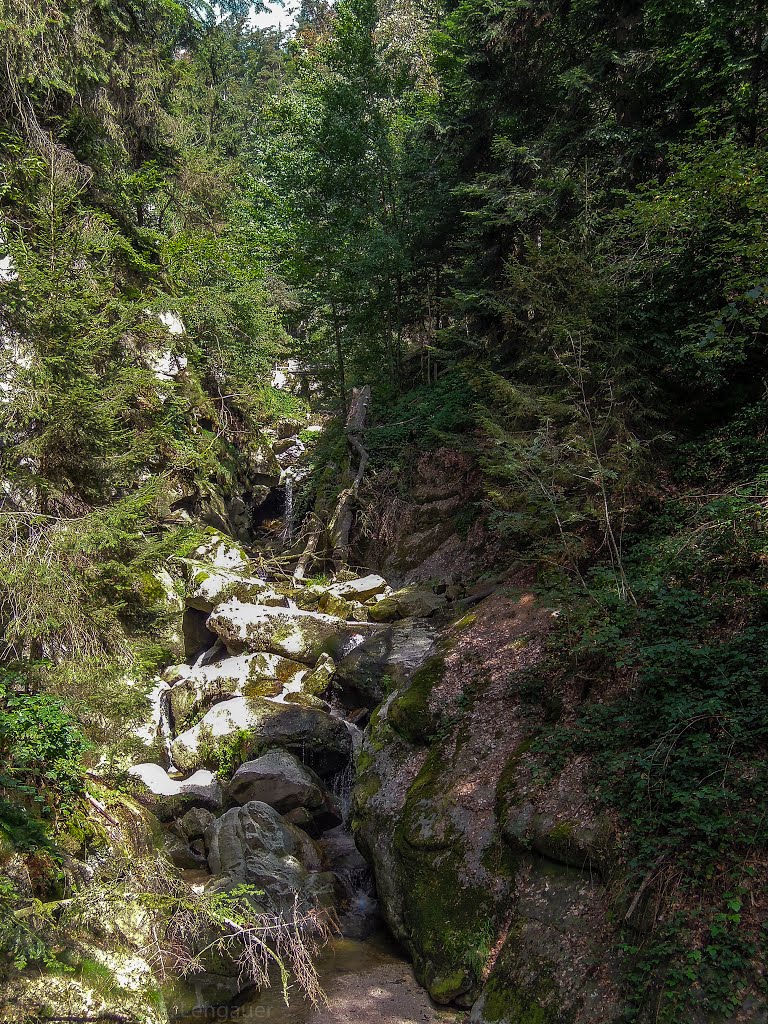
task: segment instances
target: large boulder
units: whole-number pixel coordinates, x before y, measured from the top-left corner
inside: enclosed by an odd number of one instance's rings
[[[177,737],[171,746],[174,762],[185,771],[201,767],[216,767],[227,761],[239,764],[270,747],[277,746],[295,753],[302,761],[322,776],[333,774],[348,763],[352,752],[350,735],[344,722],[317,709],[256,697],[238,697],[217,704],[209,710],[200,722]]]
[[[312,834],[317,834],[341,824],[342,814],[332,795],[326,790],[318,776],[299,761],[293,754],[281,749],[275,749],[256,759],[245,763],[237,770],[227,789],[230,798],[242,805],[254,800],[267,803],[281,814],[285,814],[297,808],[305,808],[308,812],[308,818],[302,818],[300,827]]]
[[[180,780],[172,779],[162,767],[156,764],[147,763],[134,766],[128,769],[128,776],[136,785],[136,795],[138,800],[152,811],[163,821],[168,821],[182,816],[194,806],[214,811],[220,810],[222,806],[222,788],[212,772],[204,770],[197,771],[187,779]]]
[[[186,603],[191,607],[204,612],[211,612],[220,604],[228,600],[236,598],[242,602],[259,604],[267,606],[288,606],[288,598],[279,593],[267,582],[257,577],[250,577],[220,569],[212,569],[209,565],[193,565],[190,569]]]
[[[328,653],[335,657],[342,652],[356,633],[371,629],[365,624],[351,624],[333,616],[296,609],[244,604],[235,599],[219,606],[208,619],[208,628],[218,634],[231,652],[254,651],[265,651],[281,655],[313,666],[323,653]]]
[[[345,705],[349,707],[374,707],[382,701],[387,691],[404,683],[434,653],[437,634],[432,626],[416,621],[407,621],[387,627],[370,637],[340,661],[336,667],[335,679]]]
[[[542,664],[553,615],[527,595],[515,602],[499,595],[491,598],[441,636],[434,654],[373,713],[362,747],[354,799],[355,837],[374,870],[377,891],[387,925],[412,958],[416,975],[436,1002],[472,1008],[471,1024],[516,1024],[520,1021],[614,1024],[621,1017],[615,936],[611,920],[610,891],[599,874],[609,842],[595,815],[583,769],[570,757],[561,778],[551,778],[532,746],[548,711],[525,695],[532,668]]]
[[[258,652],[225,658],[217,663],[193,667],[179,666],[169,677],[180,676],[171,689],[168,697],[176,731],[180,732],[192,726],[212,705],[237,696],[274,696],[290,685],[299,686],[308,669],[302,664],[276,655]]]
[[[252,801],[243,806],[233,808],[210,824],[205,836],[209,867],[215,878],[213,884],[216,889],[228,890],[243,884],[254,886],[262,895],[256,897],[264,906],[274,909],[291,907],[296,899],[305,906],[331,905],[333,898],[333,876],[322,874],[320,854],[313,841],[302,831],[289,824],[271,807],[264,802]]]
[[[370,574],[366,576],[342,582],[334,583],[323,589],[325,593],[350,602],[364,602],[372,598],[388,593],[390,589],[385,579],[377,574]]]
[[[389,622],[398,619],[413,617],[427,618],[433,615],[443,608],[447,602],[445,595],[439,595],[430,590],[413,588],[407,588],[390,594],[369,607],[369,616],[373,621],[382,622]]]

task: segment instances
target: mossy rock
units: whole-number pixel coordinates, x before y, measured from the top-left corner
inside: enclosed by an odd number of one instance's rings
[[[445,655],[438,653],[427,660],[425,664],[415,672],[408,687],[391,702],[387,718],[393,729],[406,741],[415,745],[428,743],[433,740],[438,730],[441,716],[438,712],[430,709],[430,699],[434,688],[443,678],[445,671]]]
[[[399,862],[399,880],[403,889],[404,923],[409,936],[417,975],[436,1002],[470,1005],[479,992],[481,976],[498,932],[497,908],[487,886],[470,882],[466,865],[472,860],[467,840],[451,819],[444,802],[446,757],[441,745],[435,745],[431,750],[418,776],[409,789],[404,808],[395,830],[394,843]]]

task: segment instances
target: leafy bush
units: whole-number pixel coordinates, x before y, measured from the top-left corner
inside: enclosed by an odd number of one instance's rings
[[[31,850],[49,844],[51,834],[78,809],[84,794],[83,758],[88,746],[74,719],[60,699],[49,694],[32,694],[24,691],[22,676],[5,671],[0,678],[0,828],[15,846],[23,850]]]

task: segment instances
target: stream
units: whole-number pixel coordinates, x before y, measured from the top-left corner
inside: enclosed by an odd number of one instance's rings
[[[298,999],[286,1007],[278,987],[266,990],[232,1014],[231,1020],[242,1022],[268,1021],[272,1024],[397,1024],[422,1024],[426,1022],[453,1024],[461,1020],[463,1015],[435,1008],[422,988],[417,984],[410,966],[399,952],[392,939],[382,929],[364,941],[339,939],[329,944],[320,959],[318,968],[328,1003],[326,1007],[314,1008]]]
[[[171,997],[171,1019],[178,1024],[197,1024],[209,1020],[269,1021],[275,1024],[407,1024],[459,1022],[467,1015],[435,1007],[381,921],[372,872],[357,849],[350,825],[353,786],[367,708],[338,684],[330,687],[337,665],[384,626],[369,619],[369,607],[392,591],[384,579],[372,573],[361,579],[348,572],[341,582],[304,590],[305,610],[296,604],[296,592],[281,594],[279,580],[248,576],[248,557],[219,536],[195,553],[205,560],[190,562],[184,631],[188,660],[167,670],[153,693],[155,709],[146,739],[156,735],[161,764],[146,762],[129,770],[148,790],[150,807],[170,801],[163,814],[173,854],[184,879],[198,891],[211,885],[225,891],[242,884],[258,886],[277,905],[286,898],[315,899],[313,886],[332,886],[338,932],[321,953],[316,967],[326,1002],[314,1007],[294,985],[287,1007],[279,977],[256,994],[245,976],[192,975],[182,982],[178,1003]],[[293,462],[303,446],[290,438],[281,442],[278,458],[285,501],[279,544],[282,548],[293,536],[293,484],[301,474]],[[233,766],[217,779],[210,771],[216,750],[233,736],[246,737]]]

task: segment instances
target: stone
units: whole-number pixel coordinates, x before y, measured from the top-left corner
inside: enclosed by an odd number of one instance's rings
[[[196,869],[207,867],[207,860],[204,852],[195,850],[185,841],[176,836],[167,834],[164,843],[165,852],[175,867],[181,870]]]
[[[410,621],[389,626],[368,639],[339,662],[336,668],[335,681],[345,706],[358,708],[362,705],[371,708],[380,703],[388,691],[406,681],[434,653],[436,633],[432,627],[417,621]]]
[[[300,806],[312,809],[319,808],[323,803],[322,783],[317,775],[306,767],[293,755],[286,750],[274,749],[254,760],[246,762],[238,768],[227,788],[229,797],[241,805],[254,800],[267,803],[281,814]]]
[[[189,778],[181,780],[171,779],[165,770],[158,764],[144,763],[129,768],[127,774],[137,785],[137,799],[156,814],[163,821],[168,821],[176,817],[180,817],[193,807],[201,807],[213,811],[222,809],[222,788],[212,772],[204,770],[197,771]]]
[[[279,593],[267,582],[257,577],[250,577],[220,569],[215,571],[206,565],[193,566],[190,571],[186,602],[188,606],[204,612],[210,612],[227,600],[235,598],[245,603],[287,607],[288,598]]]
[[[231,539],[214,531],[195,551],[196,560],[210,564],[216,568],[232,572],[238,572],[248,568],[249,560],[244,550]]]
[[[207,809],[200,807],[193,807],[183,815],[179,823],[179,828],[185,839],[189,842],[203,837],[208,827],[214,819],[214,815]]]
[[[322,777],[332,774],[347,764],[351,756],[351,740],[344,722],[318,710],[259,697],[239,697],[217,704],[209,710],[199,723],[176,738],[172,745],[173,761],[184,770],[217,765],[222,752],[236,742],[242,763],[268,747],[278,746],[292,752]]]
[[[328,714],[332,714],[332,706],[328,701],[302,691],[290,692],[283,695],[282,700],[286,703],[292,703],[297,704],[303,707],[319,710]]]
[[[319,696],[327,691],[332,681],[336,667],[333,658],[327,654],[322,654],[318,660],[313,670],[304,675],[301,680],[301,692],[313,696]]]
[[[315,664],[323,653],[337,655],[354,634],[367,627],[363,624],[350,624],[339,618],[323,614],[293,609],[244,604],[235,599],[219,606],[207,621],[208,628],[220,636],[231,652],[264,651],[277,654],[311,665]]]
[[[433,615],[447,604],[446,594],[435,594],[432,590],[407,588],[390,594],[382,600],[369,606],[369,615],[372,620],[380,622],[392,621],[398,618],[419,617],[425,618]]]
[[[326,593],[351,602],[364,602],[370,599],[391,592],[385,578],[375,574],[370,574],[366,576],[346,581],[332,584],[326,588]]]
[[[179,666],[177,671],[184,672],[183,677],[172,686],[168,697],[177,734],[189,728],[216,703],[239,696],[273,696],[279,693],[288,685],[299,685],[307,670],[303,664],[276,655],[258,652],[225,658],[212,665],[202,665],[191,668]]]
[[[291,907],[297,898],[300,904],[313,906],[322,901],[325,889],[325,901],[331,904],[333,895],[333,878],[320,874],[321,860],[319,852],[312,841],[305,833],[284,821],[274,809],[263,802],[252,801],[240,807],[233,808],[212,823],[206,833],[209,867],[215,878],[213,888],[226,890],[244,884],[253,885],[264,894],[265,904],[271,907]]]

